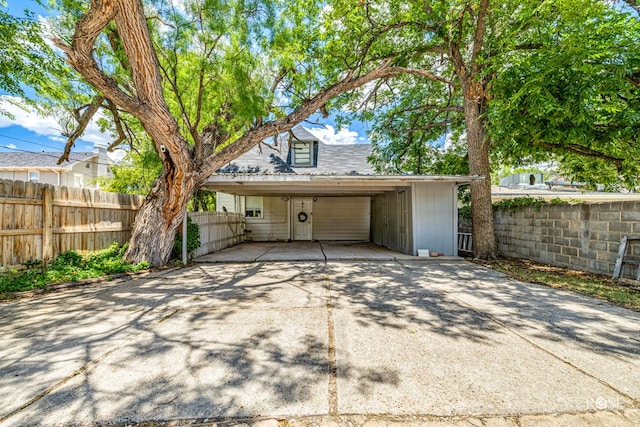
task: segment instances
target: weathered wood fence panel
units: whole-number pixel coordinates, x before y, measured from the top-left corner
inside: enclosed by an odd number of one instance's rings
[[[135,216],[144,199],[140,196],[100,192],[92,189],[62,187],[36,183],[6,180],[0,180],[0,266],[16,266],[31,260],[51,259],[68,250],[83,252],[104,249],[114,242],[122,244],[128,241]]]
[[[200,233],[201,247],[193,253],[195,257],[218,251],[223,249],[240,243],[245,240],[245,235],[246,221],[244,216],[239,213],[211,212],[190,212],[189,217],[200,226]]]

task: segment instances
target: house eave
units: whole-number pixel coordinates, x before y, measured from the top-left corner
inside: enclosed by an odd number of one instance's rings
[[[21,167],[9,166],[0,166],[0,171],[55,171],[59,172],[61,171],[65,171],[68,169],[65,167],[57,167],[35,166],[27,167],[19,166]]]
[[[459,186],[484,178],[483,176],[455,175],[327,175],[305,174],[217,174],[210,177],[205,186],[208,190],[240,195],[256,195],[260,194],[279,195],[297,194],[314,195],[369,195],[378,194],[409,186],[413,183],[447,183]]]

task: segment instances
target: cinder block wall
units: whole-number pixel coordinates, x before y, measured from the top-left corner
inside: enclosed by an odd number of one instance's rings
[[[617,256],[620,240],[623,235],[631,235],[640,236],[640,202],[627,201],[595,204],[578,204],[544,205],[539,208],[532,206],[524,208],[516,212],[501,210],[494,213],[497,240],[500,252],[506,256],[529,259],[548,264],[608,275],[612,274]],[[631,258],[640,259],[640,243],[630,245],[628,252]],[[624,265],[623,276],[635,278],[637,266]]]

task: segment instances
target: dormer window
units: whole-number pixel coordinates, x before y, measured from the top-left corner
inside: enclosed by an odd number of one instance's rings
[[[297,141],[292,143],[291,147],[292,155],[292,166],[313,166],[314,162],[313,156],[314,152],[313,147],[313,142],[307,142]]]

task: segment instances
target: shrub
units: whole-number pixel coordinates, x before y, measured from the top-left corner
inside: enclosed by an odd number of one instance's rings
[[[190,217],[187,217],[187,250],[189,258],[191,259],[192,253],[200,247],[200,234],[199,225],[193,222]],[[182,255],[182,230],[180,229],[175,238],[173,249],[173,254],[174,258],[180,259]]]
[[[122,257],[127,246],[113,243],[110,247],[100,251],[89,253],[83,256],[74,251],[69,251],[62,253],[46,268],[33,269],[21,272],[15,270],[7,272],[0,273],[0,296],[11,292],[24,291],[43,288],[49,284],[106,276],[113,274],[138,271],[149,267],[148,263],[131,264],[123,260]],[[30,262],[28,266],[32,264],[39,266],[38,262]]]

